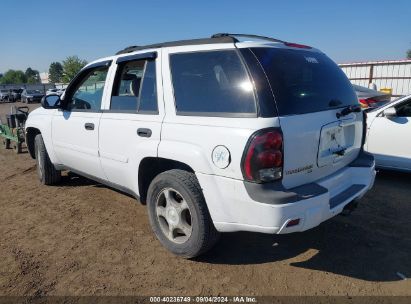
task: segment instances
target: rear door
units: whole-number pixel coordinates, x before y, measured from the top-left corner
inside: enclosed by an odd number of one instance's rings
[[[279,117],[284,139],[284,160],[283,185],[288,188],[314,181],[331,174],[344,167],[356,158],[361,147],[363,125],[362,113],[353,113],[337,118],[337,114],[350,105],[358,105],[358,100],[350,82],[338,66],[324,54],[317,51],[293,48],[251,48],[260,62],[269,80],[276,102]]]
[[[101,118],[99,142],[100,158],[104,171],[110,182],[134,192],[138,195],[138,177],[139,165],[144,157],[157,157],[157,150],[160,140],[161,125],[164,114],[162,103],[157,102],[161,100],[161,88],[160,65],[156,51],[126,56],[117,59],[117,68],[109,104],[107,104]]]

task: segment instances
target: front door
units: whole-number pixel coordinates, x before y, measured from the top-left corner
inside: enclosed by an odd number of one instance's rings
[[[393,117],[387,117],[382,114],[376,117],[371,123],[367,141],[368,143],[368,151],[374,154],[378,166],[392,168],[407,170],[411,170],[411,141],[409,140],[411,132],[411,99],[408,99],[394,106],[396,110],[397,115]]]
[[[100,164],[98,145],[98,136],[101,113],[101,104],[103,96],[108,68],[107,66],[98,66],[84,71],[74,80],[74,83],[67,91],[63,101],[65,105],[64,110],[58,110],[53,118],[52,125],[52,139],[56,155],[60,163],[70,169],[95,177],[102,179],[106,179]]]

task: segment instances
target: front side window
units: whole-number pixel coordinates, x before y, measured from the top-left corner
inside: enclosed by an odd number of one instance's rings
[[[110,109],[114,110],[136,112],[142,113],[147,112],[158,112],[157,101],[156,76],[155,61],[149,60],[137,60],[121,63],[119,66],[113,90],[113,94],[111,100]]]
[[[405,102],[395,107],[396,108],[396,112],[398,117],[411,117],[411,99],[410,99]]]
[[[174,54],[170,56],[170,64],[174,91],[175,103],[177,114],[188,115],[211,116],[223,116],[227,114],[246,114],[256,116],[256,104],[254,94],[254,87],[242,62],[239,56],[235,50],[219,50],[217,51],[210,51]]]
[[[100,111],[104,87],[108,71],[108,67],[99,67],[91,70],[87,72],[80,81],[69,100],[68,106],[69,110]]]

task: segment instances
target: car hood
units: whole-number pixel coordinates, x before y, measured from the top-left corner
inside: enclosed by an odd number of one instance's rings
[[[28,94],[25,95],[27,96],[40,97],[44,96],[44,95],[40,93],[36,93],[32,94],[28,93]]]

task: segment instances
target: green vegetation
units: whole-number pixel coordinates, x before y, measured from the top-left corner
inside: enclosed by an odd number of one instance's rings
[[[25,83],[27,82],[27,78],[24,72],[19,70],[9,70],[4,73],[3,77],[0,78],[0,84],[16,84]]]
[[[61,83],[63,79],[63,67],[61,63],[59,62],[53,62],[50,64],[49,71],[49,81],[52,83]]]
[[[33,70],[30,66],[29,68],[27,68],[25,72],[26,80],[27,83],[32,84],[40,83],[40,76],[38,71],[37,70]]]
[[[24,72],[20,70],[8,70],[8,71],[4,73],[3,77],[0,78],[0,84],[20,84],[27,83],[31,84],[40,83],[40,79],[39,72],[29,67],[25,72]]]
[[[77,56],[68,56],[63,62],[63,82],[70,82],[75,76],[87,63],[87,61],[81,59]]]
[[[58,62],[51,62],[49,69],[49,81],[52,83],[60,83],[62,82],[67,83],[71,81],[75,76],[87,63],[87,61],[79,58],[78,56],[68,56],[62,63]],[[39,71],[35,70],[30,67],[28,67],[25,72],[18,70],[9,70],[2,74],[0,72],[0,84],[35,84],[41,82]]]

